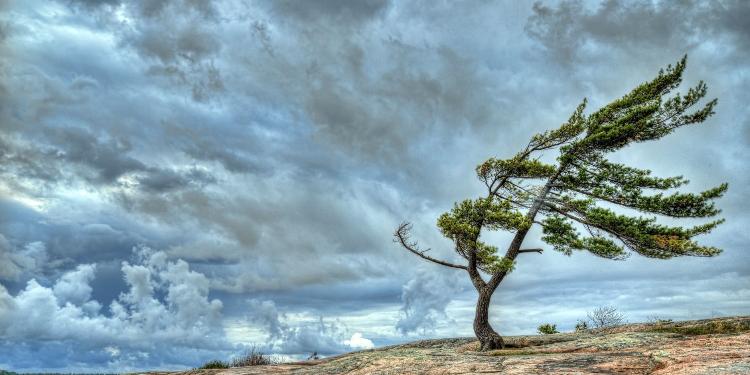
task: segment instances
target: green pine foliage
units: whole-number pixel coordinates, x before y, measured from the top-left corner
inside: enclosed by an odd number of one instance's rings
[[[197,369],[227,369],[231,366],[226,362],[225,362],[218,360],[214,360],[207,362]]]
[[[677,64],[659,72],[656,78],[637,87],[631,92],[590,114],[585,113],[587,101],[583,101],[560,127],[534,135],[523,149],[508,159],[490,158],[476,167],[477,178],[487,187],[486,197],[463,200],[438,218],[437,225],[444,236],[453,241],[455,252],[467,262],[459,264],[435,258],[410,238],[411,224],[407,222],[401,224],[394,234],[394,241],[410,252],[428,261],[448,267],[465,270],[479,293],[474,328],[483,350],[503,348],[502,339],[491,327],[488,320],[489,300],[506,275],[513,271],[519,254],[544,251],[537,248],[525,249],[521,247],[532,225],[542,226],[542,240],[555,250],[569,256],[580,250],[606,259],[624,260],[634,253],[650,258],[665,259],[682,256],[710,257],[720,254],[720,249],[698,243],[695,237],[708,233],[725,220],[720,218],[692,226],[673,225],[681,219],[715,218],[720,212],[714,202],[728,190],[725,182],[697,194],[675,191],[689,182],[681,176],[653,176],[652,171],[609,161],[608,156],[634,143],[657,140],[684,126],[702,123],[712,114],[717,99],[698,105],[708,92],[705,83],[700,82],[683,94],[670,94],[680,85],[687,60],[683,58]],[[497,230],[512,232],[514,237],[503,254],[498,247],[483,241],[483,233]],[[542,162],[541,155],[557,152],[556,163]],[[541,333],[556,333],[555,325],[548,324],[538,327]],[[488,281],[479,271],[491,275]],[[585,323],[575,329],[587,330]],[[662,221],[669,218],[669,226]]]
[[[445,213],[439,217],[437,224],[444,236],[452,240],[456,245],[456,251],[463,256],[468,258],[471,251],[476,253],[479,268],[489,273],[513,270],[514,261],[497,255],[498,249],[479,240],[480,232],[482,228],[493,230],[515,230],[529,227],[530,223],[526,220],[523,214],[514,210],[510,202],[491,197],[464,201],[456,204],[450,212]]]
[[[691,228],[673,227],[658,224],[655,216],[646,217],[618,214],[600,204],[615,205],[642,213],[677,218],[711,218],[721,212],[714,206],[714,200],[722,196],[729,188],[726,183],[696,194],[664,191],[677,188],[688,183],[682,176],[656,177],[649,171],[611,162],[606,159],[607,154],[621,149],[633,143],[658,139],[683,126],[702,122],[713,113],[717,100],[711,100],[693,113],[687,112],[706,95],[707,87],[703,82],[688,90],[687,95],[676,95],[668,99],[664,97],[680,84],[686,62],[685,57],[674,66],[670,66],[653,80],[641,85],[628,94],[588,116],[582,114],[584,103],[577,108],[570,120],[556,132],[549,132],[533,137],[531,144],[556,144],[561,146],[554,179],[550,179],[551,188],[547,195],[538,198],[542,200],[541,214],[547,217],[541,221],[544,234],[542,239],[555,249],[569,255],[575,250],[585,250],[603,258],[622,259],[628,257],[628,250],[648,257],[665,259],[677,256],[714,256],[721,252],[718,248],[699,245],[692,237],[709,232],[724,220],[718,220]],[[574,228],[574,222],[586,229],[588,236],[583,236]],[[512,198],[518,197],[516,188],[505,194]],[[551,134],[556,135],[555,141],[544,141]],[[518,198],[518,206],[528,202]]]
[[[538,333],[546,335],[559,333],[559,331],[557,331],[556,326],[555,324],[546,323],[546,324],[539,325],[537,329]]]
[[[728,185],[724,183],[699,193],[671,192],[689,182],[681,176],[656,177],[648,170],[611,162],[606,156],[631,144],[660,139],[680,127],[703,122],[712,114],[717,101],[711,100],[694,110],[708,90],[704,82],[700,82],[683,95],[667,96],[680,85],[687,57],[659,72],[656,78],[637,87],[629,93],[589,115],[585,115],[586,99],[579,105],[567,121],[558,128],[535,135],[524,149],[509,159],[490,158],[476,168],[477,176],[488,189],[487,197],[457,203],[452,210],[440,216],[437,223],[443,235],[454,242],[456,253],[470,261],[475,255],[476,267],[490,274],[509,273],[513,268],[519,249],[512,246],[503,257],[498,252],[498,248],[481,241],[482,230],[503,230],[520,234],[522,240],[529,228],[535,224],[541,225],[543,232],[542,240],[564,254],[571,255],[575,251],[585,251],[606,259],[622,260],[634,252],[646,257],[664,259],[680,256],[714,256],[722,252],[718,248],[700,245],[693,237],[707,233],[721,223],[723,219],[692,227],[670,226],[658,223],[658,217],[683,218],[710,218],[721,212],[713,203],[727,191]],[[540,152],[559,149],[557,164],[546,164],[537,159]]]

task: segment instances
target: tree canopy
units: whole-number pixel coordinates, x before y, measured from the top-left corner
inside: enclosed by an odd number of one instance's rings
[[[625,259],[632,252],[651,258],[665,259],[680,256],[715,256],[721,249],[698,244],[693,237],[708,232],[724,221],[720,219],[692,227],[671,226],[658,223],[658,216],[677,218],[703,218],[716,216],[720,211],[713,203],[726,192],[728,185],[724,183],[699,193],[668,192],[689,183],[681,176],[659,177],[651,175],[651,171],[608,161],[607,155],[634,143],[656,140],[683,126],[700,123],[713,114],[717,100],[713,99],[691,112],[706,94],[707,86],[702,81],[682,95],[668,96],[681,82],[686,62],[685,56],[677,64],[659,72],[656,78],[637,87],[629,93],[589,115],[584,113],[587,103],[585,99],[559,128],[534,135],[523,150],[508,159],[490,158],[476,167],[476,175],[488,190],[487,196],[455,203],[454,208],[438,217],[437,225],[444,236],[453,241],[457,253],[470,262],[474,261],[478,269],[490,274],[504,274],[513,269],[516,255],[525,250],[511,246],[503,257],[497,248],[481,240],[482,230],[504,230],[520,234],[521,241],[530,227],[535,224],[541,225],[543,232],[542,240],[567,256],[579,249],[600,257],[617,260]],[[396,236],[422,256],[435,261],[408,241],[409,225],[402,225]],[[560,154],[553,165],[540,161],[541,152],[558,149]],[[468,267],[452,264],[442,264],[460,268]],[[638,212],[634,214],[622,213],[629,210]]]
[[[584,113],[587,103],[585,99],[559,128],[534,135],[522,151],[507,159],[490,158],[475,168],[477,176],[487,189],[487,196],[456,203],[452,209],[438,217],[437,224],[442,234],[453,242],[455,251],[468,262],[465,266],[434,258],[409,239],[411,224],[403,223],[395,232],[395,240],[412,253],[440,265],[466,270],[479,294],[473,330],[481,342],[482,351],[504,347],[503,340],[490,326],[488,312],[491,296],[507,274],[513,270],[518,255],[525,252],[542,252],[542,249],[520,249],[532,225],[541,225],[543,234],[541,239],[555,250],[569,256],[575,251],[586,251],[602,258],[622,260],[634,252],[649,258],[667,259],[679,256],[714,256],[721,252],[719,248],[701,245],[693,238],[709,232],[724,221],[719,219],[691,227],[673,226],[660,223],[657,217],[684,218],[712,218],[721,212],[713,203],[726,192],[728,185],[724,183],[699,193],[683,193],[672,191],[688,183],[682,176],[656,177],[648,170],[612,162],[606,157],[630,144],[660,139],[680,127],[703,122],[712,114],[717,102],[714,98],[696,109],[696,105],[706,94],[706,85],[702,81],[682,95],[667,96],[681,83],[687,57],[661,71],[656,78],[637,87],[629,93],[589,115]],[[503,256],[497,247],[482,240],[482,230],[502,230],[515,233]],[[543,163],[541,155],[554,149],[559,152],[555,163]],[[492,276],[487,281],[479,271]]]

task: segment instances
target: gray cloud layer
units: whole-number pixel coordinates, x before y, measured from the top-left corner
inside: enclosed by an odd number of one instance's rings
[[[181,332],[182,322],[205,318],[213,329],[242,333],[193,342],[196,351],[183,359],[174,352],[161,352],[146,367],[194,366],[211,354],[228,355],[235,349],[269,338],[269,350],[286,354],[332,353],[426,335],[469,335],[474,296],[464,275],[426,265],[393,246],[390,235],[401,220],[415,221],[415,234],[439,256],[450,259],[450,250],[433,225],[437,216],[458,200],[475,195],[481,187],[472,174],[474,166],[489,156],[508,157],[533,134],[561,123],[584,96],[594,108],[615,98],[688,53],[687,85],[703,78],[718,101],[717,114],[702,126],[685,129],[657,144],[642,144],[614,155],[617,160],[648,168],[661,175],[685,174],[696,191],[720,180],[730,182],[729,194],[719,203],[729,222],[704,241],[726,249],[718,259],[606,262],[579,254],[563,259],[558,253],[524,257],[495,300],[493,318],[505,333],[531,332],[544,318],[567,328],[589,308],[615,300],[634,320],[656,313],[675,318],[748,313],[748,260],[746,164],[750,134],[748,102],[748,3],[742,1],[698,2],[483,2],[455,3],[367,1],[262,2],[179,0],[144,2],[64,0],[1,3],[0,42],[0,280],[3,286],[0,344],[0,367],[21,370],[123,370],[147,350],[124,338],[112,341],[111,331],[141,332],[132,315],[165,308],[173,324],[161,328]],[[86,327],[111,349],[86,356],[74,350],[86,337],[71,330],[11,331],[7,322],[32,295],[44,302],[49,314],[72,320],[68,327]],[[161,268],[149,268],[147,259],[132,260],[132,249],[143,244],[160,250]],[[199,312],[178,309],[186,298],[202,301]],[[49,353],[42,358],[65,358],[60,353],[77,353],[70,362],[37,359],[33,352]],[[109,301],[131,307],[121,314]],[[487,236],[502,245],[508,236]],[[540,245],[536,231],[527,245]],[[154,344],[171,342],[165,333]]]

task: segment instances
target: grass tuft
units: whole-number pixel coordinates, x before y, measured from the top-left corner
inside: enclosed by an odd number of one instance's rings
[[[253,347],[243,355],[239,357],[233,359],[231,363],[231,367],[240,367],[253,366],[268,365],[273,364],[276,362],[274,359],[258,350],[254,347]]]

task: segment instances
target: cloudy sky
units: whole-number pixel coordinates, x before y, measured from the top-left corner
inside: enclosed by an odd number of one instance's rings
[[[414,235],[440,257],[457,259],[434,225],[437,217],[456,202],[483,192],[473,168],[490,156],[511,157],[532,134],[561,124],[585,96],[593,109],[615,99],[688,53],[684,88],[705,79],[711,96],[720,99],[715,115],[702,125],[684,128],[660,142],[627,148],[612,158],[665,175],[685,175],[693,192],[728,181],[731,189],[718,203],[728,221],[701,242],[725,249],[717,258],[607,261],[579,252],[568,258],[553,251],[525,255],[492,300],[492,322],[502,334],[533,333],[538,324],[550,322],[567,331],[594,306],[615,305],[631,322],[655,318],[689,319],[750,313],[750,233],[747,164],[750,140],[750,2],[542,1],[391,2],[378,0],[250,1],[1,0],[0,9],[0,368],[21,371],[115,371],[187,368],[213,358],[227,359],[251,346],[289,357],[336,353],[430,337],[470,336],[476,293],[463,272],[424,263],[391,242],[392,232],[403,219],[414,222]],[[526,246],[541,246],[538,229],[527,238]],[[510,237],[502,233],[488,236],[502,247]]]

